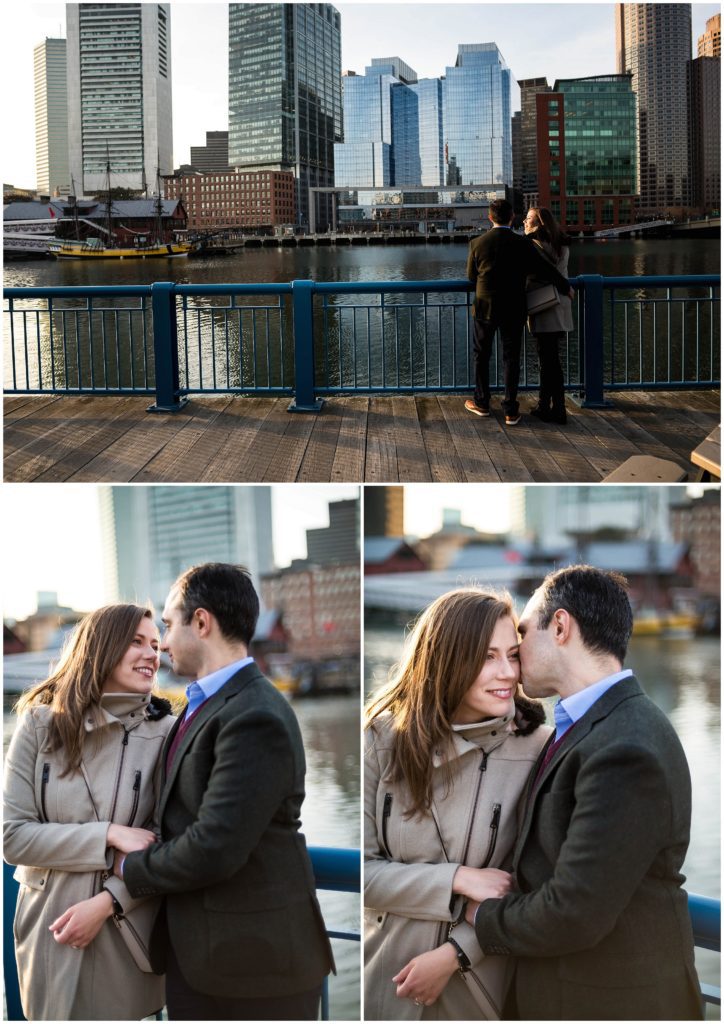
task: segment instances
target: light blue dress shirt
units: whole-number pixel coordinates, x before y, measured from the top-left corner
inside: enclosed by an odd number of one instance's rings
[[[184,717],[188,717],[196,711],[206,700],[215,695],[230,678],[239,671],[254,662],[253,657],[249,656],[225,666],[189,684],[186,689],[188,704]]]
[[[556,741],[560,739],[570,727],[584,715],[607,690],[620,681],[633,675],[632,670],[628,669],[611,675],[559,701],[554,707],[554,717],[556,732],[555,737]]]

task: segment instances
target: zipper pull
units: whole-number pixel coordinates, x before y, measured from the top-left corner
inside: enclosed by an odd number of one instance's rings
[[[487,751],[481,750],[482,758],[481,762],[479,766],[479,771],[482,773],[487,770],[487,762],[488,756]]]
[[[128,745],[129,733],[124,726],[124,736],[122,742],[122,746],[125,747]]]
[[[134,782],[133,787],[134,792],[138,792],[140,790],[141,776],[141,771],[137,770],[135,774]]]
[[[496,829],[499,827],[499,823],[501,814],[501,804],[495,804],[493,809],[493,813],[490,826],[491,829]]]

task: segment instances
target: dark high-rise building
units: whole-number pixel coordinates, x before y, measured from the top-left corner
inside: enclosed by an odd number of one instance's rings
[[[552,92],[537,95],[539,189],[540,205],[549,207],[554,217],[569,230],[587,232],[633,222],[633,205],[636,192],[636,143],[635,102],[629,74],[556,81]]]
[[[639,209],[653,215],[688,205],[690,200],[687,106],[687,71],[692,49],[690,4],[643,3],[616,5],[616,56],[618,73],[630,73],[638,105],[638,153]]]
[[[400,486],[367,486],[364,490],[364,536],[369,537],[404,537],[404,488]]]
[[[206,145],[190,147],[190,163],[197,170],[204,173],[229,171],[229,135],[228,131],[206,131]]]
[[[329,504],[329,527],[307,529],[307,561],[319,565],[358,562],[360,557],[359,538],[359,499],[346,499]]]
[[[523,192],[526,207],[538,204],[538,153],[537,130],[537,103],[536,98],[539,94],[552,92],[546,78],[535,78],[519,81],[521,96],[520,127],[520,184],[515,186]]]
[[[689,137],[691,180],[691,205],[705,213],[720,211],[721,197],[721,57],[701,56],[689,63],[688,74],[689,109]]]
[[[333,186],[334,144],[342,139],[340,14],[332,5],[316,3],[248,3],[229,5],[229,163],[235,168],[293,171],[297,182],[297,214],[300,225],[309,225],[309,188]],[[316,222],[323,230],[331,221],[331,200],[321,193]]]

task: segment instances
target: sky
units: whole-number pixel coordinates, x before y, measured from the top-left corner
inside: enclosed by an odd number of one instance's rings
[[[7,618],[22,618],[36,610],[37,591],[56,591],[60,603],[81,610],[89,610],[109,600],[103,573],[102,537],[98,495],[100,489],[97,485],[75,484],[14,485],[3,484],[4,531],[2,556],[3,576],[3,615]],[[329,526],[328,502],[358,496],[359,488],[355,485],[272,485],[273,540],[276,565],[283,568],[295,558],[306,557],[306,529]]]
[[[454,62],[459,42],[496,42],[515,79],[546,76],[552,86],[555,79],[615,72],[614,4],[593,3],[526,4],[430,3],[416,1],[412,3],[337,3],[342,25],[342,68],[363,73],[373,56],[398,56],[416,70],[419,77],[438,77]],[[213,2],[200,4],[173,0],[171,25],[174,122],[174,166],[190,161],[190,145],[204,145],[206,131],[227,129],[227,5]],[[6,16],[2,66],[3,121],[6,144],[3,148],[3,181],[21,187],[35,187],[33,69],[33,48],[46,37],[65,36],[65,4],[24,4],[21,17]],[[718,4],[693,4],[692,9],[692,46],[704,29],[706,19],[721,10]],[[514,86],[513,109],[518,109],[518,89]]]

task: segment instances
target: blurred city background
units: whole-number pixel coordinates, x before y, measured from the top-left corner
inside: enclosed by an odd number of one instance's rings
[[[691,842],[684,869],[687,890],[716,898],[720,895],[720,548],[720,487],[652,486],[495,486],[468,484],[461,487],[438,485],[364,487],[365,693],[384,682],[392,665],[399,659],[407,625],[438,595],[459,586],[476,585],[509,590],[520,613],[531,594],[550,570],[581,562],[620,571],[628,578],[636,622],[627,661],[652,699],[668,714],[685,748],[694,786]],[[697,948],[697,964],[702,982],[719,985],[719,954]]]
[[[251,652],[263,669],[292,702],[301,726],[307,755],[306,799],[302,809],[303,831],[310,846],[359,848],[360,540],[360,504],[357,486],[198,486],[68,487],[49,485],[40,489],[5,486],[6,530],[4,540],[4,738],[5,750],[16,721],[11,709],[21,691],[46,676],[66,636],[83,614],[102,604],[115,601],[153,602],[157,623],[172,581],[187,567],[207,560],[243,563],[251,572],[263,605]],[[338,974],[330,986],[332,1019],[359,1019],[359,944],[334,940]],[[328,928],[359,931],[359,897],[355,894],[319,892]],[[165,655],[159,675],[160,688],[182,697],[187,681],[175,676]]]

